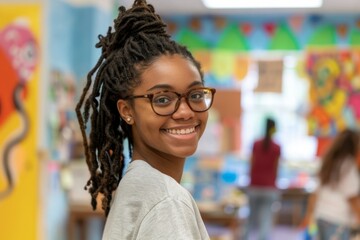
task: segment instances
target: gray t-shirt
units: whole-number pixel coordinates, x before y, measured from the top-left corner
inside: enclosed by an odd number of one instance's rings
[[[172,178],[151,167],[149,164],[141,160],[137,160],[130,163],[129,167],[119,185],[116,192],[112,203],[110,212],[107,218],[103,235],[103,240],[133,240],[137,239],[156,240],[166,239],[177,240],[198,240],[209,239],[209,237],[201,217],[196,203],[190,193]]]

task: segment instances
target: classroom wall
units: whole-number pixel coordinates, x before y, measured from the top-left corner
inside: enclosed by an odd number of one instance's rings
[[[75,133],[78,128],[75,115],[75,103],[86,80],[87,73],[96,63],[101,50],[95,48],[99,34],[106,34],[107,28],[112,22],[112,10],[102,6],[110,1],[73,1],[51,0],[49,6],[48,48],[49,64],[47,70],[49,75],[47,79],[48,85],[46,99],[46,105],[47,115],[45,119],[46,145],[45,149],[48,155],[47,163],[44,167],[44,179],[47,179],[43,187],[46,194],[45,217],[45,239],[58,240],[67,239],[68,196],[69,184],[66,179],[66,165],[76,157],[73,153],[73,142],[76,138]],[[96,232],[90,233],[93,239],[99,239],[96,223],[88,230]],[[86,192],[82,187],[75,190],[81,195]],[[83,3],[79,5],[74,3]]]

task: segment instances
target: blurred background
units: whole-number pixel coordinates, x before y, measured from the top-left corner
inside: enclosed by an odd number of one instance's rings
[[[241,231],[243,221],[247,216],[247,198],[243,191],[249,183],[249,159],[253,142],[264,134],[263,122],[266,117],[273,117],[277,123],[275,138],[282,148],[280,168],[276,184],[282,193],[281,199],[274,208],[276,226],[273,239],[304,239],[303,230],[297,227],[302,219],[308,195],[317,186],[316,173],[322,152],[337,133],[346,127],[360,130],[360,2],[356,0],[324,0],[320,7],[283,8],[279,6],[270,8],[247,6],[243,9],[219,8],[207,8],[201,0],[149,0],[168,24],[168,30],[175,40],[187,46],[201,63],[204,70],[206,85],[217,88],[214,106],[210,112],[208,126],[196,153],[187,160],[182,183],[193,195],[198,203],[212,239],[235,239]],[[95,47],[99,34],[106,34],[120,5],[130,6],[133,1],[105,0],[0,0],[0,215],[0,239],[8,240],[29,239],[61,240],[68,239],[100,239],[104,220],[103,212],[90,210],[90,198],[84,188],[89,176],[84,161],[80,136],[74,109],[89,70],[95,65],[100,53]]]

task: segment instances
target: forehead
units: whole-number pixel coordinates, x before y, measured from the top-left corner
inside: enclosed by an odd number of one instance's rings
[[[158,58],[147,68],[144,70],[140,76],[141,82],[139,86],[133,92],[145,91],[149,91],[156,88],[163,89],[170,89],[180,91],[186,90],[195,83],[201,85],[202,81],[201,76],[197,67],[193,64],[191,60],[187,59],[180,55],[165,55]]]

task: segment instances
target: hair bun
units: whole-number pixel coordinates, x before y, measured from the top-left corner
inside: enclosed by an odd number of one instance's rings
[[[166,30],[166,26],[161,19],[159,15],[155,13],[154,7],[143,0],[139,0],[134,2],[133,7],[127,10],[123,6],[119,7],[119,13],[118,17],[114,21],[114,33],[108,33],[105,39],[99,37],[100,42],[102,42],[103,52],[107,53],[111,50],[123,47],[128,40],[133,39],[142,39],[146,38],[150,35],[164,36],[165,37],[170,38]]]
[[[148,5],[146,1],[147,0],[135,0],[133,4],[133,6],[139,6],[143,5],[144,6]]]
[[[113,50],[121,48],[125,45],[127,41],[132,40],[136,41],[141,39],[145,39],[152,35],[161,36],[168,38],[170,38],[170,35],[168,35],[166,30],[166,26],[159,15],[155,13],[155,9],[151,4],[147,4],[146,0],[136,0],[133,5],[131,9],[126,9],[123,5],[118,8],[119,13],[118,17],[114,21],[114,32],[112,32],[112,28],[110,26],[106,36],[100,35],[98,37],[99,41],[95,46],[102,49],[103,58],[107,58]]]

